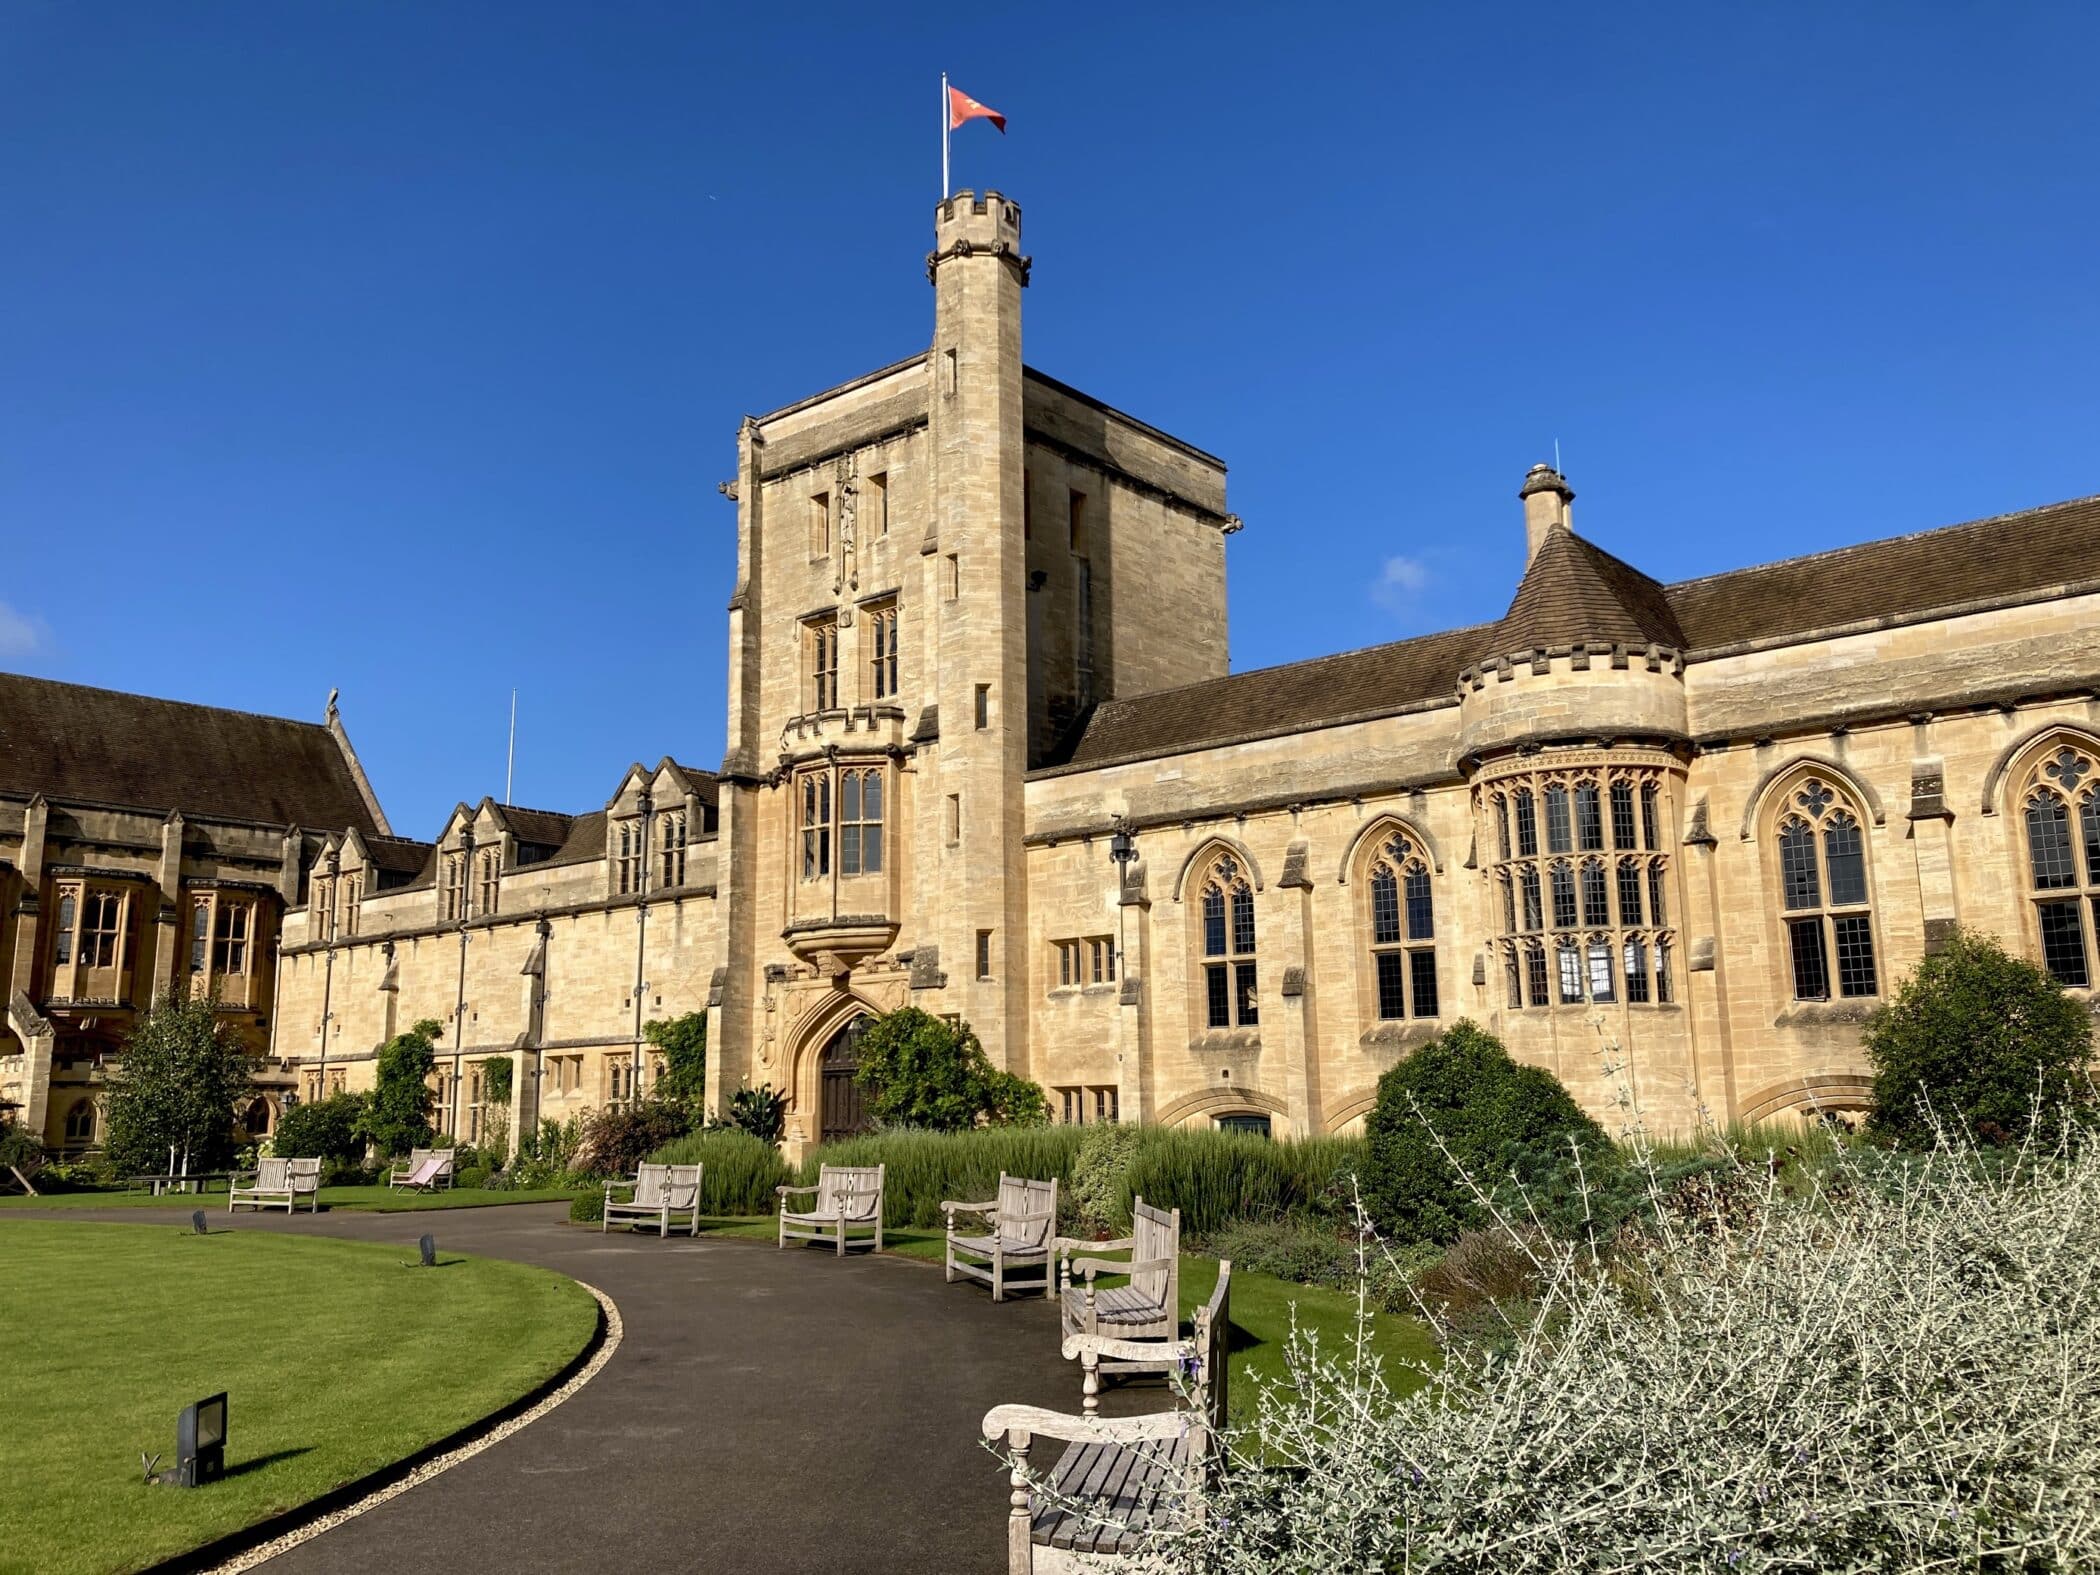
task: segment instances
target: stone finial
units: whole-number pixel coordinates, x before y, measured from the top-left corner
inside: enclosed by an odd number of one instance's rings
[[[1571,504],[1575,495],[1563,476],[1552,466],[1540,462],[1531,468],[1519,493],[1524,507],[1528,565],[1553,529],[1572,530]]]

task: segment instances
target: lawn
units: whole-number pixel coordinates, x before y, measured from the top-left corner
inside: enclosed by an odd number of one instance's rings
[[[1354,1334],[1355,1297],[1329,1288],[1305,1286],[1266,1275],[1234,1271],[1231,1292],[1231,1406],[1236,1419],[1248,1420],[1258,1391],[1247,1379],[1284,1377],[1284,1353],[1294,1314],[1300,1327],[1318,1334],[1322,1350],[1339,1355]],[[1435,1360],[1435,1341],[1426,1327],[1415,1318],[1374,1312],[1372,1345],[1396,1390],[1408,1391],[1421,1384],[1420,1369]],[[1184,1319],[1209,1298],[1216,1285],[1217,1259],[1183,1253],[1179,1289]],[[885,1228],[885,1251],[939,1263],[945,1258],[944,1232],[925,1228]],[[710,1234],[776,1241],[776,1224],[772,1218],[702,1217],[702,1229]],[[1102,1287],[1121,1282],[1103,1278]]]
[[[578,1194],[572,1189],[510,1190],[460,1188],[425,1194],[379,1186],[327,1186],[318,1193],[323,1209],[380,1212],[403,1212],[570,1200]],[[0,1197],[0,1209],[11,1207],[36,1209],[166,1207],[206,1210],[208,1217],[222,1217],[226,1214],[227,1194],[223,1187],[213,1193],[152,1195],[143,1191],[91,1191],[56,1193],[34,1197],[16,1194]]]
[[[0,1227],[0,1327],[8,1331],[0,1394],[9,1440],[8,1486],[0,1496],[0,1567],[57,1575],[133,1570],[204,1543],[392,1462],[494,1411],[557,1372],[589,1342],[598,1314],[592,1296],[568,1279],[524,1264],[442,1255],[436,1270],[406,1267],[404,1249],[256,1232],[218,1231],[204,1237],[163,1227],[19,1220]],[[140,1452],[172,1454],[176,1414],[184,1404],[223,1389],[228,1393],[227,1479],[196,1491],[143,1485]]]

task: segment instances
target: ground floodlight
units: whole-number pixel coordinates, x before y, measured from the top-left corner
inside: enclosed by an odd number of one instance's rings
[[[195,1234],[201,1236],[208,1234],[205,1212],[201,1209],[193,1211],[191,1223]]]
[[[223,1478],[228,1408],[227,1395],[223,1392],[185,1407],[178,1417],[176,1461],[173,1478],[177,1486],[194,1487]]]
[[[419,1240],[420,1260],[423,1267],[436,1267],[436,1245],[433,1233],[424,1233]]]

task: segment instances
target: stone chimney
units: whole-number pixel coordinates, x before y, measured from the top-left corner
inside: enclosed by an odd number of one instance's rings
[[[1519,495],[1524,507],[1528,566],[1553,530],[1572,530],[1571,505],[1575,495],[1561,474],[1551,466],[1540,462],[1530,469]]]

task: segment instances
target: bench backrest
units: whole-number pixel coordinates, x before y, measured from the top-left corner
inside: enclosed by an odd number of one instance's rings
[[[637,1207],[660,1208],[666,1204],[666,1193],[671,1167],[664,1164],[641,1163],[638,1167],[636,1187],[632,1201]]]
[[[1193,1315],[1192,1340],[1198,1365],[1191,1389],[1213,1438],[1223,1435],[1227,1419],[1230,1316],[1229,1312],[1230,1260],[1220,1261],[1217,1282],[1211,1298]]]
[[[424,1148],[412,1148],[407,1159],[405,1168],[412,1174],[420,1169],[431,1156],[431,1150]]]
[[[282,1158],[267,1158],[258,1160],[254,1189],[258,1191],[281,1192],[290,1190],[288,1177],[290,1160]]]
[[[703,1170],[702,1164],[668,1166],[664,1187],[665,1202],[671,1211],[686,1212],[697,1208]]]
[[[880,1215],[885,1166],[861,1167],[846,1167],[821,1164],[816,1207],[817,1214],[842,1214],[848,1221],[872,1221]]]
[[[1131,1277],[1131,1285],[1177,1317],[1179,1238],[1179,1210],[1163,1211],[1145,1203],[1141,1196],[1133,1201],[1133,1261],[1166,1261],[1168,1268],[1140,1272]]]
[[[322,1161],[319,1157],[290,1159],[287,1163],[288,1189],[298,1193],[317,1192],[320,1180]]]
[[[1002,1171],[997,1198],[999,1236],[1009,1240],[1020,1240],[1032,1247],[1046,1247],[1055,1228],[1058,1192],[1058,1180],[1041,1181],[1006,1175]],[[1041,1219],[1025,1218],[1041,1214]]]
[[[451,1176],[455,1164],[456,1148],[447,1148],[428,1150],[429,1157],[438,1163],[437,1175],[442,1178]]]

